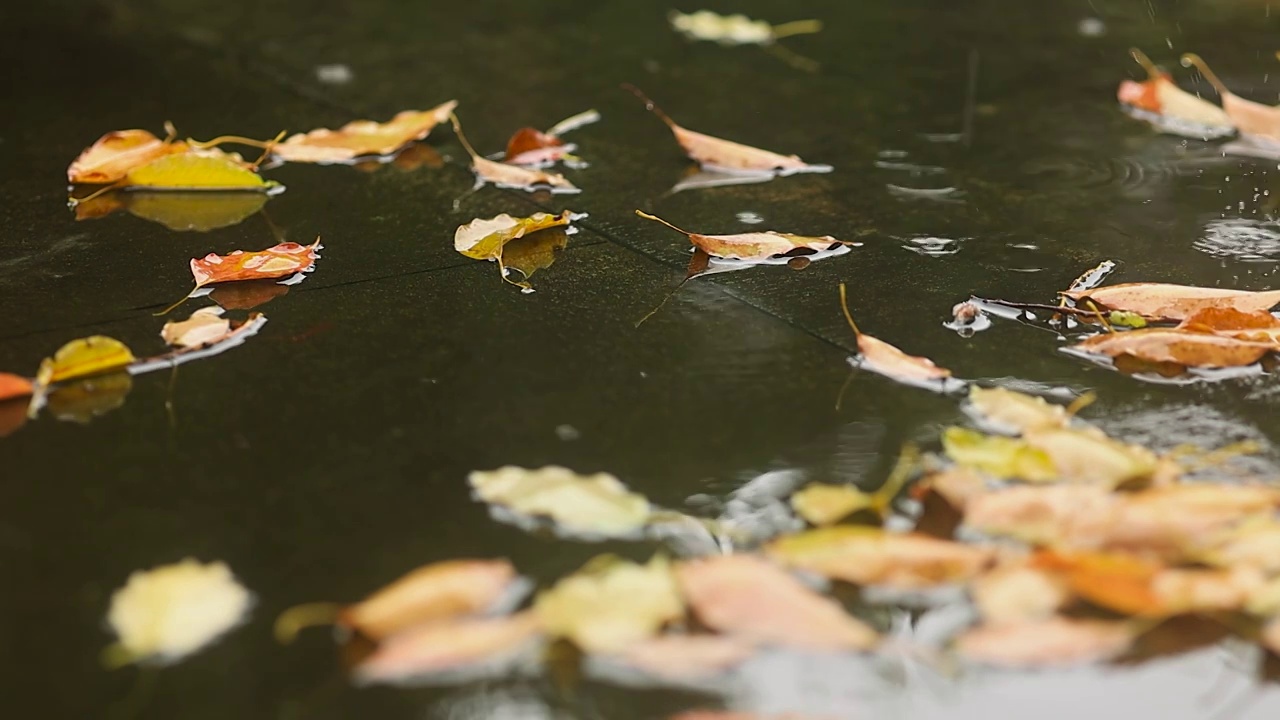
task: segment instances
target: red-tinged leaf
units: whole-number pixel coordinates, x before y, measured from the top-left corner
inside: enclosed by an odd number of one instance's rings
[[[290,242],[282,243],[262,251],[254,252],[235,251],[225,256],[210,254],[203,258],[191,259],[190,266],[197,288],[214,283],[281,278],[311,271],[322,247],[318,238],[311,246],[305,246]]]
[[[1255,137],[1274,142],[1280,142],[1280,107],[1275,107],[1245,99],[1231,92],[1199,56],[1193,53],[1187,53],[1182,56],[1182,64],[1186,67],[1195,66],[1213,86],[1221,97],[1224,112],[1231,120],[1242,135]]]
[[[1061,617],[1054,617],[1044,620],[1020,623],[977,626],[956,639],[955,650],[969,660],[989,665],[1008,668],[1063,667],[1109,660],[1125,652],[1131,645],[1136,635],[1134,627],[1127,622],[1074,619]]]
[[[510,593],[518,580],[514,567],[507,560],[452,560],[426,565],[413,571],[362,601],[343,610],[338,617],[338,623],[375,640],[385,638],[414,626],[483,612],[490,609]]]
[[[18,398],[29,397],[33,392],[33,385],[31,381],[24,377],[8,373],[0,373],[0,401]]]
[[[1245,312],[1232,308],[1207,308],[1195,312],[1180,323],[1177,329],[1198,332],[1210,332],[1245,341],[1267,343],[1280,349],[1280,319],[1265,310]]]
[[[1232,308],[1246,313],[1269,310],[1280,302],[1280,290],[1258,292],[1158,283],[1126,283],[1087,289],[1062,291],[1060,294],[1087,308],[1087,301],[1093,301],[1100,309],[1136,313],[1151,321],[1182,321],[1197,311],[1210,308]]]
[[[952,374],[950,370],[938,366],[927,358],[908,355],[896,347],[875,337],[867,335],[860,330],[854,321],[848,308],[845,283],[840,283],[840,302],[846,319],[855,334],[861,362],[861,367],[901,382],[918,383],[945,382]]]
[[[525,127],[520,129],[509,139],[503,159],[506,163],[517,164],[536,164],[540,162],[553,161],[563,157],[565,144],[558,137],[544,133],[534,128]],[[545,152],[538,156],[538,160],[531,160],[538,151],[552,151],[549,153]]]
[[[678,680],[718,675],[742,663],[754,654],[755,649],[752,644],[736,637],[701,635],[665,635],[644,640],[628,647],[623,652],[609,658],[651,676]]]
[[[773,173],[784,175],[805,172],[828,172],[833,168],[823,165],[810,165],[795,155],[787,156],[689,130],[677,124],[634,86],[626,86],[646,104],[646,108],[655,114],[669,127],[687,155],[705,168],[744,173]]]
[[[477,188],[489,182],[499,187],[531,191],[543,188],[562,193],[576,193],[581,191],[561,175],[507,164],[487,159],[477,153],[466,138],[456,115],[451,113],[450,117],[459,140],[472,159],[472,169],[477,178]]]
[[[1150,363],[1170,363],[1185,367],[1208,368],[1238,367],[1253,364],[1277,347],[1273,343],[1242,340],[1220,334],[1173,329],[1154,328],[1121,332],[1106,333],[1089,338],[1075,345],[1071,349],[1087,354],[1100,355],[1112,358],[1127,357]]]
[[[386,123],[379,123],[367,120],[352,121],[337,130],[317,129],[305,134],[296,134],[273,148],[273,153],[289,162],[336,163],[351,161],[358,157],[390,154],[412,142],[426,138],[435,126],[446,121],[457,105],[457,101],[449,101],[427,111],[408,110],[399,113]]]
[[[769,556],[789,566],[860,585],[880,586],[905,590],[918,590],[966,582],[984,570],[994,559],[993,548],[968,545],[914,533],[892,533],[877,527],[838,525],[782,537],[769,544],[765,550]]]
[[[73,184],[105,184],[119,182],[132,170],[168,154],[185,153],[190,148],[186,143],[160,139],[148,131],[137,129],[109,132],[83,152],[69,167],[67,173],[68,181]]]
[[[1150,113],[1150,118],[1135,112],[1139,118],[1148,120],[1160,130],[1177,134],[1205,139],[1227,136],[1234,131],[1233,121],[1223,109],[1201,98],[1186,92],[1177,87],[1168,74],[1156,66],[1140,50],[1132,49],[1131,53],[1134,58],[1148,73],[1148,80],[1143,82],[1125,81],[1121,83],[1117,95],[1119,102],[1136,110]]]
[[[813,591],[783,570],[759,557],[747,555],[729,555],[683,562],[675,570],[687,602],[702,622],[717,631],[757,643],[829,650],[866,650],[878,643],[878,635],[873,629],[846,613],[838,603]]]
[[[355,669],[356,680],[367,683],[401,683],[431,680],[434,674],[453,680],[457,673],[502,671],[509,662],[519,658],[539,636],[540,628],[537,617],[530,611],[511,616],[494,618],[471,618],[427,624],[405,630],[383,641],[376,650]]]

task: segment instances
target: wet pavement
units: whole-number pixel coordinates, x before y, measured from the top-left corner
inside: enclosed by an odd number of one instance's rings
[[[1089,418],[1159,448],[1257,439],[1266,447],[1251,469],[1275,476],[1276,390],[1271,375],[1193,386],[1150,385],[1063,355],[1054,332],[1005,320],[967,339],[944,327],[952,305],[973,294],[1043,302],[1102,259],[1121,263],[1113,281],[1153,280],[1249,289],[1273,288],[1280,234],[1270,190],[1280,191],[1275,161],[1223,158],[1214,146],[1155,134],[1115,108],[1115,83],[1138,75],[1125,50],[1136,44],[1165,64],[1188,49],[1210,55],[1223,78],[1255,99],[1276,102],[1275,22],[1264,2],[918,3],[735,3],[732,9],[777,22],[813,16],[827,22],[823,33],[787,40],[787,47],[823,62],[819,73],[800,72],[757,48],[691,44],[668,29],[664,5],[640,3],[228,3],[199,1],[58,3],[9,11],[0,28],[7,110],[1,119],[0,368],[27,373],[66,340],[101,332],[144,352],[160,353],[158,310],[189,291],[188,258],[324,237],[322,258],[307,281],[260,308],[270,321],[255,339],[218,357],[135,378],[124,406],[82,424],[44,416],[0,440],[0,561],[10,589],[0,594],[0,652],[10,711],[30,717],[463,718],[655,718],[699,706],[842,717],[976,718],[981,717],[1272,717],[1280,696],[1249,680],[1257,649],[1224,644],[1140,666],[1030,675],[925,669],[908,662],[774,658],[726,696],[628,689],[590,681],[567,692],[545,677],[416,690],[350,688],[325,637],[279,648],[268,631],[278,612],[302,600],[358,598],[415,565],[456,556],[506,556],[538,579],[555,579],[602,550],[647,558],[651,543],[581,544],[534,535],[493,521],[464,484],[467,472],[510,464],[610,471],[660,505],[683,508],[692,495],[720,498],[767,470],[795,470],[811,480],[881,482],[904,440],[931,442],[940,427],[959,421],[958,401],[848,368],[854,343],[836,302],[843,281],[862,329],[973,379],[1030,390],[1097,391]],[[66,206],[64,167],[104,131],[174,122],[184,136],[270,136],[435,105],[451,98],[479,150],[497,151],[517,126],[545,126],[593,106],[604,119],[571,135],[590,167],[567,172],[584,193],[554,196],[472,187],[462,147],[443,129],[427,142],[450,161],[438,168],[282,166],[267,173],[288,189],[236,226],[183,233],[126,212],[79,222]],[[211,648],[153,678],[100,668],[108,595],[132,571],[189,556],[225,560],[258,598],[251,622]],[[632,214],[638,208],[709,234],[767,229],[856,240],[864,245],[800,272],[769,266],[693,280],[638,329],[633,326],[683,277],[689,247],[682,237]],[[493,265],[464,258],[452,249],[453,228],[476,217],[568,209],[591,214],[528,296],[501,282]],[[835,166],[835,171],[738,186],[669,192],[691,169],[665,127],[619,85],[635,82],[684,126]],[[349,66],[349,84],[322,83],[318,66]],[[883,626],[914,627],[906,610],[882,611]],[[926,613],[911,633],[950,622]]]

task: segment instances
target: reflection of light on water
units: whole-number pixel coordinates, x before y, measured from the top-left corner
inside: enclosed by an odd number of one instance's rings
[[[744,211],[736,214],[736,219],[740,222],[746,224],[759,224],[764,222],[764,218],[760,215],[754,212]]]
[[[903,248],[924,256],[937,257],[955,254],[959,252],[962,239],[926,236],[920,237],[908,238]]]
[[[1280,226],[1275,222],[1259,221],[1240,218],[1214,220],[1206,226],[1204,236],[1193,244],[1194,248],[1211,256],[1249,262],[1274,262],[1280,259]]]

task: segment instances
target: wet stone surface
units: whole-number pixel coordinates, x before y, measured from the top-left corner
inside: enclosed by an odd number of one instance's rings
[[[931,667],[918,659],[772,657],[748,667],[728,693],[640,690],[588,682],[569,692],[541,677],[412,690],[351,688],[323,632],[282,649],[269,631],[279,611],[309,599],[356,599],[415,565],[452,557],[506,556],[539,581],[554,580],[604,550],[645,559],[652,543],[574,543],[496,523],[464,484],[468,471],[510,464],[608,471],[667,508],[718,502],[762,472],[790,469],[809,480],[881,483],[904,441],[932,442],[941,426],[962,421],[956,400],[848,369],[854,341],[835,300],[842,281],[862,329],[975,380],[1035,391],[1098,392],[1087,417],[1158,449],[1257,440],[1264,448],[1248,470],[1275,477],[1276,391],[1271,375],[1189,386],[1149,385],[1061,354],[1055,333],[1004,319],[966,339],[942,325],[969,294],[1047,302],[1082,271],[1108,258],[1121,263],[1113,278],[1268,290],[1276,272],[1275,161],[1222,157],[1213,146],[1155,134],[1114,107],[1115,83],[1137,74],[1125,51],[1136,44],[1167,61],[1182,50],[1211,51],[1227,82],[1271,102],[1275,21],[1262,2],[923,3],[710,3],[777,22],[820,16],[828,29],[786,43],[824,67],[802,73],[757,48],[691,44],[668,29],[664,6],[632,3],[227,3],[106,0],[19,8],[0,27],[7,110],[0,119],[0,369],[28,373],[66,340],[101,332],[145,354],[162,351],[155,312],[190,290],[189,258],[323,236],[322,258],[308,280],[260,308],[270,321],[255,339],[216,358],[137,377],[123,406],[84,424],[44,416],[0,440],[0,558],[9,590],[0,595],[0,651],[10,713],[37,718],[658,718],[696,706],[842,717],[984,718],[989,717],[1274,717],[1280,696],[1249,678],[1257,650],[1225,643],[1143,665],[1029,675]],[[434,105],[451,98],[481,152],[497,152],[516,126],[542,126],[594,106],[604,119],[571,135],[590,167],[566,172],[584,193],[557,196],[472,187],[463,148],[444,130],[425,143],[446,161],[413,169],[286,166],[267,172],[288,188],[238,225],[181,232],[126,212],[79,222],[64,201],[65,165],[106,130],[175,123],[183,135],[264,137]],[[159,673],[103,670],[98,660],[108,596],[132,571],[190,556],[225,560],[258,599],[250,622],[208,650]],[[682,279],[689,254],[685,238],[632,214],[642,208],[699,233],[775,230],[860,241],[861,247],[802,270],[766,266],[693,280],[639,328],[633,326]],[[496,267],[454,253],[452,230],[472,218],[568,209],[590,213],[528,296],[501,282]],[[835,172],[671,193],[693,170],[663,125],[619,84],[636,83],[684,126],[834,166]],[[928,638],[965,619],[871,607],[882,630]]]

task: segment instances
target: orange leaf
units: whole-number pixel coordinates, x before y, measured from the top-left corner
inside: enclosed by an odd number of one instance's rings
[[[1088,289],[1064,291],[1060,294],[1079,303],[1090,299],[1103,309],[1132,312],[1154,321],[1180,321],[1200,310],[1210,308],[1232,308],[1245,313],[1268,310],[1280,303],[1280,290],[1258,292],[1157,283],[1127,283]]]
[[[67,173],[68,181],[74,184],[100,184],[113,183],[122,179],[133,169],[165,155],[186,152],[189,148],[186,143],[162,140],[146,130],[133,129],[107,133],[86,150],[69,166]]]
[[[33,386],[30,380],[24,377],[8,373],[0,373],[0,401],[30,396],[33,392]]]
[[[1198,55],[1191,53],[1182,55],[1182,64],[1186,67],[1195,66],[1214,87],[1221,97],[1223,109],[1233,122],[1242,135],[1259,137],[1271,141],[1280,141],[1280,107],[1275,107],[1245,99],[1229,91],[1216,75]]]
[[[1148,72],[1148,80],[1141,82],[1125,81],[1121,83],[1117,95],[1120,102],[1137,110],[1155,114],[1155,118],[1138,117],[1149,120],[1161,130],[1191,137],[1206,139],[1220,137],[1231,134],[1234,130],[1233,121],[1223,109],[1199,97],[1182,90],[1174,84],[1169,74],[1157,67],[1139,50],[1131,48],[1131,55]]]
[[[343,610],[339,616],[338,624],[351,628],[372,639],[381,639],[420,624],[482,612],[492,607],[506,595],[518,580],[514,567],[507,560],[454,560],[427,565],[416,569],[362,601]]]
[[[457,105],[457,101],[449,101],[427,111],[408,110],[399,113],[386,123],[378,123],[367,120],[352,121],[337,130],[317,129],[305,134],[296,134],[274,147],[273,153],[290,162],[341,163],[363,156],[389,154],[412,142],[426,138],[437,124],[446,121]]]
[[[689,130],[677,124],[634,86],[625,86],[644,102],[647,108],[660,118],[671,130],[676,139],[690,158],[706,168],[734,172],[791,174],[805,172],[830,172],[831,166],[807,164],[796,155],[787,156]]]
[[[935,381],[944,381],[952,375],[950,370],[938,366],[927,358],[908,355],[893,345],[861,332],[852,317],[847,304],[845,283],[839,285],[841,306],[846,318],[856,337],[857,346],[861,356],[861,367],[901,382],[910,383],[927,383]]]
[[[434,623],[407,629],[386,640],[355,669],[357,679],[364,682],[403,682],[448,671],[491,671],[497,665],[516,659],[540,633],[538,618],[530,611],[507,617],[464,619],[450,622]]]
[[[563,149],[566,145],[558,137],[544,133],[534,128],[525,127],[520,129],[509,139],[503,160],[508,163],[519,164],[534,164],[556,160],[568,151]],[[538,152],[544,150],[550,151],[546,153]]]
[[[282,243],[262,251],[254,252],[235,251],[223,257],[212,253],[202,258],[191,259],[190,266],[197,288],[214,283],[277,278],[311,271],[318,256],[317,251],[322,249],[319,237],[311,246],[304,246],[290,242]]]
[[[684,562],[677,567],[676,574],[687,602],[704,624],[720,632],[759,643],[833,650],[841,649],[864,650],[876,644],[878,637],[873,629],[846,613],[838,603],[809,589],[792,576],[764,559],[749,555],[728,555]]]
[[[577,193],[581,190],[560,175],[498,162],[479,156],[464,135],[456,114],[449,114],[457,136],[472,159],[472,169],[477,178],[476,188],[487,182],[501,187],[531,191],[547,186],[552,192]]]
[[[1180,366],[1204,368],[1237,367],[1252,364],[1277,347],[1273,343],[1242,340],[1224,335],[1175,329],[1152,328],[1098,335],[1087,339],[1071,348],[1085,353],[1103,355],[1114,358],[1126,355],[1150,363],[1173,363]]]
[[[1160,617],[1169,614],[1168,609],[1160,596],[1153,590],[1153,582],[1162,568],[1160,564],[1125,554],[1091,553],[1061,553],[1042,551],[1034,557],[1033,566],[1054,572],[1065,579],[1074,593],[1099,606],[1129,615]]]

